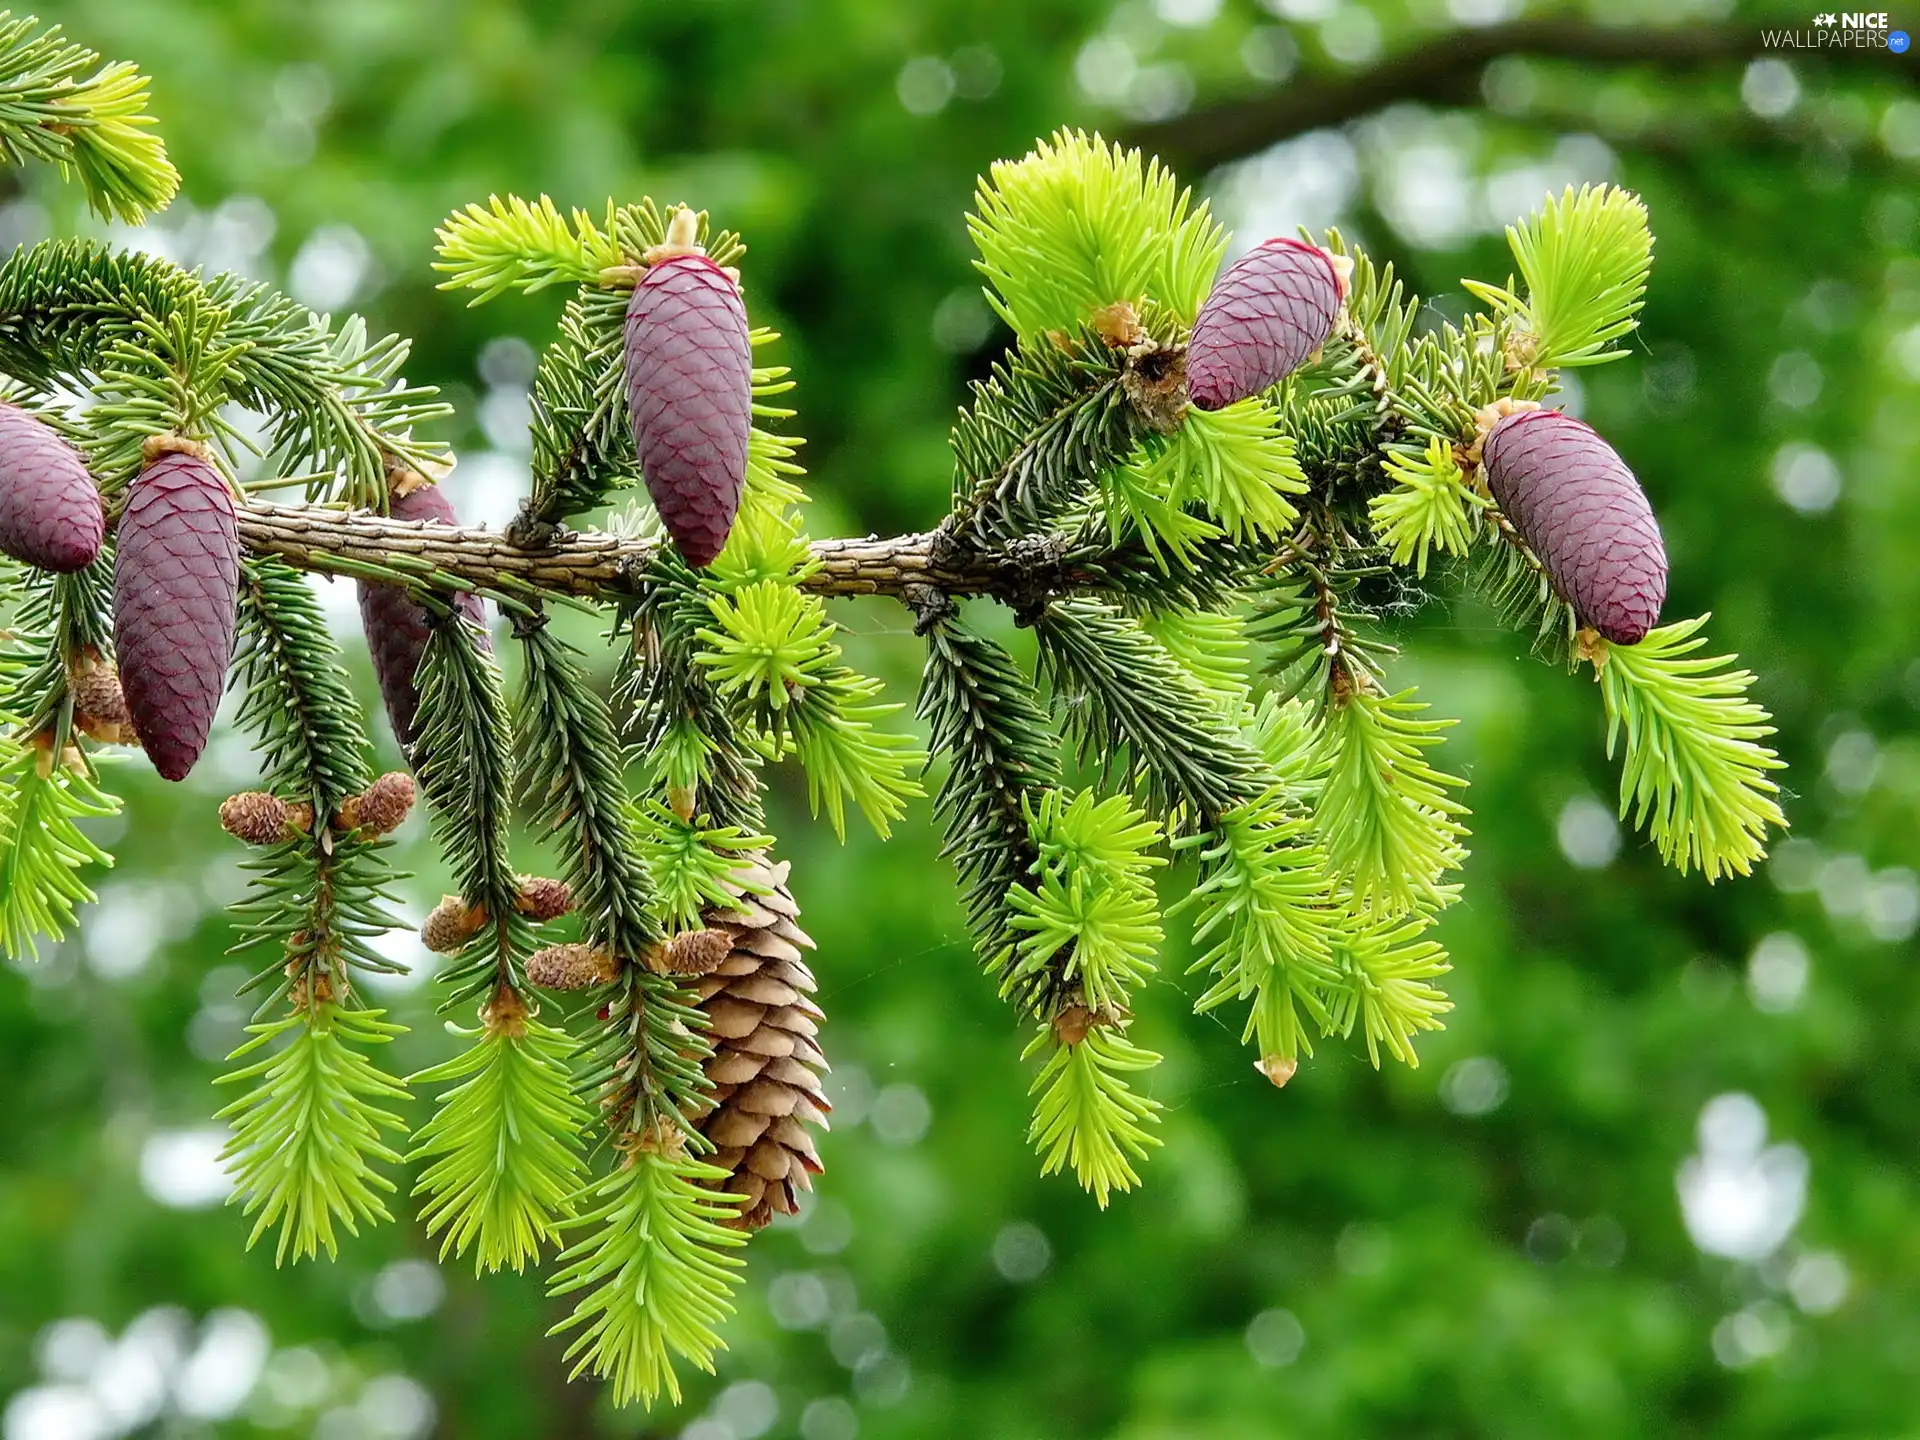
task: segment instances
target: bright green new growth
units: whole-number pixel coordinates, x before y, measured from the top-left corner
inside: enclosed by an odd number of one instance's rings
[[[1626,350],[1607,347],[1634,329],[1651,267],[1652,240],[1644,204],[1634,194],[1609,186],[1583,186],[1577,193],[1570,187],[1522,225],[1507,227],[1508,240],[1525,283],[1525,297],[1477,281],[1462,284],[1501,315],[1517,319],[1518,358],[1533,368],[1589,366],[1625,356]]]
[[[1108,527],[1116,538],[1131,524],[1158,559],[1164,547],[1167,562],[1190,566],[1203,560],[1206,543],[1224,534],[1236,541],[1281,538],[1299,515],[1290,497],[1306,493],[1307,482],[1295,459],[1293,440],[1280,429],[1280,414],[1269,404],[1255,397],[1212,412],[1189,411],[1182,426],[1170,435],[1148,436],[1129,463],[1108,477],[1113,504]]]
[[[728,884],[741,884],[737,871],[741,858],[772,845],[772,836],[746,833],[737,827],[714,827],[683,819],[661,802],[649,800],[636,809],[634,821],[642,854],[655,885],[656,903],[668,928],[696,928],[705,909],[730,909],[736,899]],[[749,893],[757,893],[757,887],[748,885]]]
[[[492,195],[484,208],[475,204],[453,214],[437,232],[440,256],[433,268],[449,275],[438,288],[478,290],[468,305],[479,305],[513,289],[530,293],[557,283],[587,284],[603,271],[622,262],[614,235],[614,212],[610,203],[604,228],[600,228],[584,210],[573,209],[570,223],[544,194],[536,201]]]
[[[1436,436],[1417,459],[1392,451],[1385,457],[1385,470],[1396,486],[1370,499],[1369,512],[1374,532],[1395,566],[1414,565],[1416,577],[1424,580],[1431,556],[1465,557],[1472,545],[1477,529],[1477,516],[1488,502],[1468,486],[1449,444]]]
[[[1428,706],[1413,699],[1411,690],[1387,697],[1359,689],[1331,707],[1325,730],[1329,764],[1314,826],[1326,848],[1328,868],[1350,892],[1356,904],[1393,913],[1440,907],[1450,898],[1439,878],[1464,860],[1464,806],[1453,796],[1466,782],[1434,767],[1427,756],[1454,721],[1420,718]]]
[[[1057,791],[1049,791],[1026,815],[1040,856],[1035,884],[1017,887],[1008,898],[1018,916],[1011,923],[1021,935],[1010,952],[994,963],[1006,972],[1004,994],[1064,953],[1060,977],[1079,985],[1088,1008],[1126,1007],[1132,987],[1145,981],[1155,970],[1154,957],[1163,938],[1150,872],[1167,862],[1150,851],[1160,840],[1160,827],[1117,795],[1102,801],[1091,791],[1082,791],[1069,802]]]
[[[461,1082],[444,1094],[432,1119],[417,1132],[409,1163],[427,1162],[413,1193],[427,1197],[419,1214],[429,1236],[441,1236],[441,1259],[473,1252],[476,1274],[510,1265],[517,1273],[539,1258],[542,1245],[555,1244],[586,1175],[579,1142],[592,1120],[575,1092],[570,1061],[576,1043],[564,1032],[530,1019],[514,1019],[480,1030],[448,1029],[471,1044],[460,1056],[409,1077],[409,1085]]]
[[[1160,163],[1078,131],[1061,131],[1018,162],[997,161],[980,184],[969,229],[981,254],[976,264],[992,286],[987,299],[1022,339],[1030,342],[1055,331],[1071,334],[1092,321],[1098,311],[1116,303],[1151,304],[1184,323],[1191,323],[1223,255],[1226,237],[1203,203],[1197,206]]]
[[[1196,912],[1194,972],[1210,972],[1214,980],[1195,1005],[1204,1014],[1234,1001],[1249,1004],[1241,1040],[1255,1044],[1263,1066],[1284,1065],[1287,1075],[1302,1054],[1312,1056],[1312,1041],[1302,1022],[1302,1013],[1324,1034],[1334,1029],[1328,996],[1341,982],[1331,954],[1333,928],[1339,921],[1324,855],[1312,838],[1308,821],[1297,816],[1278,790],[1222,816],[1215,831],[1176,842],[1176,848],[1197,850],[1201,881],[1179,907]]]
[[[1657,628],[1634,647],[1609,646],[1595,660],[1608,716],[1607,755],[1624,741],[1620,815],[1649,830],[1665,861],[1684,873],[1697,866],[1711,883],[1726,871],[1745,875],[1762,856],[1768,827],[1786,827],[1771,774],[1785,765],[1761,740],[1775,732],[1766,711],[1745,696],[1755,677],[1748,671],[1730,668],[1730,656],[1704,657],[1695,654],[1705,642],[1705,616]]]
[[[73,923],[76,909],[96,898],[78,875],[88,865],[110,866],[113,858],[79,828],[77,821],[118,814],[120,800],[102,791],[89,775],[61,769],[40,773],[41,752],[0,740],[0,950],[30,960],[38,960],[37,936],[60,941]]]
[[[406,1102],[406,1088],[378,1070],[358,1048],[389,1042],[405,1028],[384,1021],[382,1010],[352,1010],[321,1000],[300,1013],[247,1027],[251,1038],[229,1057],[239,1061],[284,1038],[284,1048],[218,1078],[220,1084],[258,1083],[215,1117],[230,1122],[233,1133],[220,1158],[233,1167],[238,1187],[232,1199],[257,1218],[247,1242],[250,1247],[272,1226],[280,1225],[276,1263],[337,1253],[336,1223],[356,1235],[360,1223],[390,1219],[382,1192],[393,1193],[394,1183],[371,1165],[374,1159],[396,1165],[401,1157],[384,1140],[383,1132],[405,1132],[402,1117],[376,1102]]]
[[[550,1289],[555,1296],[586,1292],[571,1315],[553,1333],[579,1329],[566,1352],[575,1376],[587,1372],[610,1382],[615,1403],[650,1402],[662,1393],[677,1404],[681,1393],[673,1362],[678,1355],[711,1373],[713,1351],[724,1347],[717,1329],[730,1312],[743,1262],[732,1250],[746,1243],[746,1235],[724,1226],[735,1202],[707,1187],[726,1178],[726,1171],[694,1158],[638,1148],[582,1193],[580,1227],[597,1227],[563,1253]]]
[[[1130,1007],[1165,938],[1153,874],[1170,864],[1194,933],[1197,1012],[1238,1014],[1262,1075],[1284,1086],[1319,1038],[1341,1037],[1407,1064],[1447,1011],[1439,924],[1465,851],[1463,784],[1437,760],[1449,723],[1394,685],[1380,618],[1430,581],[1472,589],[1553,662],[1594,661],[1629,813],[1677,869],[1747,873],[1781,824],[1768,719],[1731,660],[1699,658],[1701,620],[1671,623],[1631,649],[1595,643],[1468,473],[1475,414],[1496,401],[1550,399],[1557,367],[1615,359],[1640,305],[1651,249],[1640,202],[1617,189],[1567,192],[1510,233],[1525,293],[1468,281],[1489,310],[1434,328],[1416,325],[1422,301],[1334,233],[1325,243],[1353,263],[1347,303],[1319,359],[1265,393],[1209,415],[1185,407],[1179,364],[1226,237],[1157,161],[1066,131],[983,179],[971,225],[992,304],[1018,335],[954,425],[953,510],[932,534],[866,542],[874,589],[904,600],[928,649],[917,708],[945,770],[935,802],[979,957],[1032,1039],[1032,1139],[1046,1173],[1069,1168],[1100,1205],[1138,1183],[1160,1107]],[[626,1400],[678,1399],[677,1357],[709,1370],[740,1276],[738,1199],[696,1123],[717,1102],[700,993],[661,962],[661,941],[736,903],[742,858],[770,847],[762,797],[768,767],[797,759],[815,812],[842,833],[851,807],[884,836],[905,814],[929,760],[875,680],[852,669],[821,594],[836,547],[809,548],[784,369],[756,368],[745,496],[726,552],[697,573],[668,545],[630,549],[618,582],[585,599],[498,570],[457,577],[423,560],[330,554],[323,540],[343,509],[384,510],[391,482],[436,472],[444,450],[415,431],[445,411],[401,378],[406,342],[327,321],[266,287],[63,240],[21,250],[0,266],[0,368],[77,443],[108,497],[130,482],[153,435],[197,439],[230,468],[247,443],[225,418],[237,404],[267,417],[268,487],[303,490],[317,536],[294,563],[263,551],[245,557],[234,679],[269,789],[312,815],[245,863],[255,884],[234,915],[262,1003],[226,1108],[237,1202],[296,1260],[385,1215],[405,1088],[368,1057],[400,1031],[356,994],[394,920],[385,843],[332,821],[373,780],[369,738],[303,568],[404,587],[431,618],[411,761],[460,895],[442,1008],[479,1010],[463,1052],[413,1078],[446,1087],[411,1149],[422,1222],[447,1256],[520,1269],[568,1232],[552,1291],[574,1298],[570,1360]],[[532,387],[532,489],[502,544],[561,548],[641,483],[626,411],[621,320],[634,276],[668,224],[651,199],[590,215],[507,196],[448,218],[437,269],[479,297],[573,285]],[[77,822],[109,811],[68,684],[111,651],[107,560],[74,577],[7,576],[0,695],[0,948],[17,957],[71,927],[86,865],[110,863]],[[0,21],[0,156],[64,165],[106,212],[133,219],[173,193],[136,76],[20,22]],[[526,913],[511,845],[518,813],[554,848],[574,909],[551,937]],[[565,1022],[527,988],[535,949],[578,937],[606,982]],[[548,630],[549,603],[579,604],[602,618],[614,650],[613,702],[588,656]],[[522,681],[509,704],[493,651],[452,598],[478,586],[510,620]],[[1033,634],[1030,674],[977,613],[996,601]],[[737,262],[743,245],[697,218],[715,263]]]
[[[50,162],[81,183],[92,210],[103,216],[138,225],[149,212],[166,208],[177,191],[180,180],[146,110],[148,80],[129,63],[102,64],[96,52],[63,41],[57,27],[40,32],[35,17],[12,18],[10,11],[0,11],[0,161],[16,166],[29,159]]]
[[[1134,1164],[1145,1159],[1149,1149],[1162,1143],[1147,1127],[1156,1122],[1161,1107],[1158,1101],[1135,1093],[1123,1077],[1152,1070],[1162,1057],[1132,1043],[1118,1027],[1095,1025],[1078,1044],[1062,1044],[1051,1029],[1043,1029],[1027,1047],[1022,1059],[1048,1055],[1029,1091],[1038,1098],[1028,1137],[1042,1157],[1042,1173],[1051,1175],[1070,1165],[1078,1181],[1104,1210],[1112,1191],[1128,1191],[1140,1182]]]

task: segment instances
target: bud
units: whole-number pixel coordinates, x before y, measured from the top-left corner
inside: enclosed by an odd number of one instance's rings
[[[421,931],[422,944],[434,953],[452,953],[458,950],[488,922],[485,907],[471,906],[460,896],[446,894],[424,921]]]
[[[751,422],[751,350],[746,313],[736,281],[704,255],[680,253],[650,265],[635,287],[626,315],[625,358],[631,423],[646,485],[663,522],[689,564],[699,568],[711,564],[725,546],[743,491]]]
[[[537,923],[543,923],[563,916],[573,908],[572,891],[565,881],[554,878],[531,876],[521,876],[515,908],[520,914]]]
[[[219,809],[220,823],[225,831],[248,844],[263,847],[277,844],[311,828],[312,810],[310,805],[288,802],[270,793],[254,791],[236,794],[223,801]]]
[[[75,725],[83,734],[100,743],[138,745],[115,668],[90,646],[69,673],[68,687],[73,703]]]
[[[528,980],[536,986],[557,991],[576,991],[596,988],[610,983],[617,977],[618,967],[610,951],[603,947],[577,942],[546,947],[535,952],[528,960],[526,970]]]
[[[681,932],[652,947],[645,956],[648,967],[660,973],[684,976],[700,976],[710,974],[725,961],[733,946],[735,935],[726,928],[704,928],[697,931]]]
[[[344,802],[336,818],[336,827],[345,831],[359,831],[370,837],[389,835],[404,822],[416,799],[416,788],[412,777],[404,772],[389,772],[379,777],[368,789]]]

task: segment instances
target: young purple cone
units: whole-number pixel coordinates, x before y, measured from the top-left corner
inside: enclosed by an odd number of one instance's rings
[[[737,284],[705,256],[685,253],[651,265],[636,286],[625,317],[626,370],[633,433],[647,488],[666,528],[691,566],[709,566],[723,549],[739,505],[746,468],[751,420],[751,361],[748,322]]]
[[[1537,556],[1580,620],[1614,644],[1637,644],[1656,623],[1667,591],[1667,561],[1661,536],[1647,498],[1623,460],[1593,429],[1561,411],[1532,410],[1508,415],[1495,424],[1484,441],[1482,463],[1490,493],[1516,531]]]
[[[99,494],[79,455],[53,429],[30,413],[13,405],[0,403],[0,550],[22,562],[48,571],[71,572],[86,568],[98,557],[104,534],[104,518]]]
[[[233,499],[226,484],[208,461],[189,453],[169,452],[152,461],[133,482],[119,525],[115,559],[114,624],[118,670],[133,728],[160,775],[175,782],[187,776],[206,744],[223,689],[235,634],[239,555]]]
[[[405,586],[361,581],[357,583],[363,626],[374,668],[394,734],[403,751],[410,755],[419,697],[415,677],[430,634],[430,613],[413,598]],[[451,503],[438,485],[423,484],[392,500],[389,511],[393,519],[449,525],[459,524]],[[483,605],[477,596],[464,592],[454,598],[458,611],[481,629],[481,647],[489,649]]]
[[[1327,251],[1289,238],[1273,238],[1224,268],[1195,320],[1187,351],[1187,382],[1191,404],[1210,412],[1256,395],[1292,373],[1330,338],[1344,294],[1344,285]]]

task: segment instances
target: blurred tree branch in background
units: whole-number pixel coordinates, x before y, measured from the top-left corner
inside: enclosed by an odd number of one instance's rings
[[[1348,75],[1304,77],[1269,91],[1200,106],[1168,119],[1132,127],[1123,137],[1180,169],[1199,173],[1306,132],[1356,120],[1394,104],[1416,102],[1445,106],[1479,106],[1485,67],[1502,59],[1559,60],[1590,66],[1642,66],[1671,71],[1708,70],[1754,59],[1762,50],[1759,24],[1673,27],[1640,27],[1540,18],[1451,31]],[[1851,72],[1874,64],[1882,76],[1910,85],[1917,83],[1911,67],[1889,68],[1884,50],[1841,48],[1780,51],[1798,63]],[[1700,143],[1714,143],[1720,137],[1710,130],[1699,137]],[[1677,132],[1661,131],[1658,140],[1672,140]]]

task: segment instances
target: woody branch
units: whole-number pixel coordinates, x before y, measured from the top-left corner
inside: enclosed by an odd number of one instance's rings
[[[372,565],[418,575],[430,583],[452,580],[477,589],[537,590],[545,594],[609,598],[639,591],[641,573],[661,547],[660,541],[594,532],[560,534],[542,548],[516,546],[501,532],[475,527],[432,526],[325,507],[255,503],[237,512],[241,544],[257,553],[276,556],[301,569],[321,573],[358,575]],[[949,595],[1023,596],[1035,590],[1098,583],[1095,572],[1077,568],[1044,543],[997,551],[972,551],[933,531],[892,536],[817,540],[810,549],[817,567],[802,586],[828,596],[882,595],[905,599],[913,587],[924,586]]]

